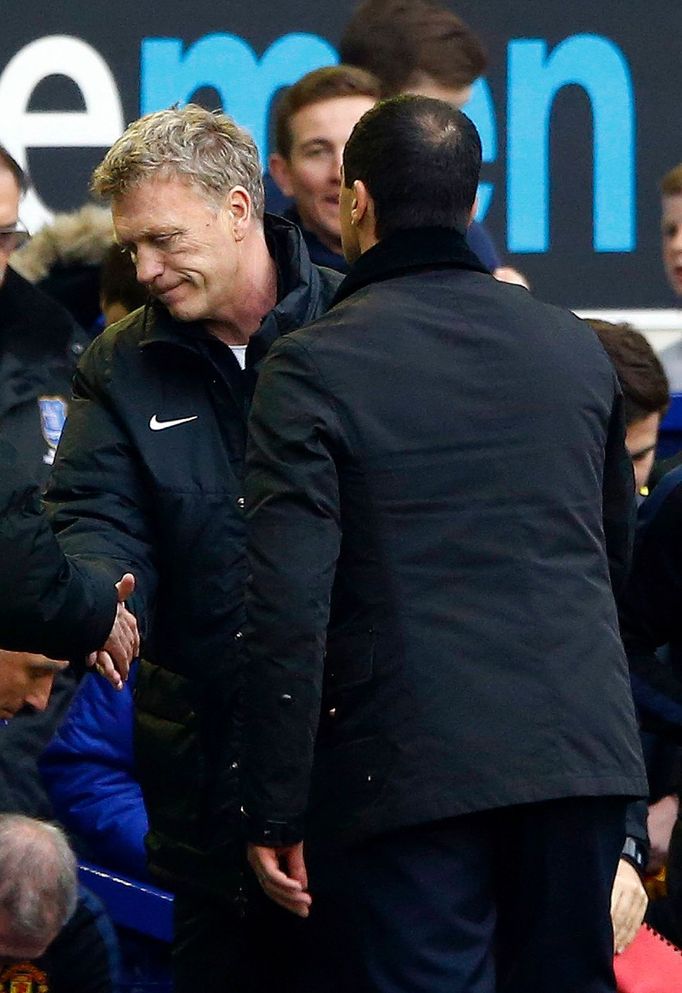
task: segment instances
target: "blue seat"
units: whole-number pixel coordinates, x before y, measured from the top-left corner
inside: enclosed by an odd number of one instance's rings
[[[80,881],[101,899],[115,924],[135,931],[143,935],[165,942],[170,942],[172,937],[173,895],[148,883],[142,883],[120,874],[111,872],[93,864],[81,862],[79,866]]]

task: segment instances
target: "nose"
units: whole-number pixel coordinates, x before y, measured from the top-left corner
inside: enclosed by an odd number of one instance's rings
[[[143,285],[148,286],[152,284],[156,278],[162,274],[164,270],[164,266],[162,253],[152,247],[143,245],[138,248],[134,258],[137,280]]]
[[[341,172],[343,161],[343,146],[339,146],[338,148],[335,148],[333,153],[330,157],[330,175],[336,185],[340,186],[341,180]]]
[[[54,680],[54,673],[48,673],[34,680],[33,684],[30,689],[25,698],[25,703],[38,711],[42,712],[46,710],[49,700]]]

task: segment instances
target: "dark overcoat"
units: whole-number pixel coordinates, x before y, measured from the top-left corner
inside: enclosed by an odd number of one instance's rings
[[[562,797],[643,794],[646,786],[612,589],[628,559],[633,501],[632,470],[624,447],[622,401],[615,372],[591,329],[570,313],[539,302],[524,289],[499,283],[483,271],[455,231],[436,229],[393,235],[363,255],[346,278],[328,315],[277,343],[268,355],[252,407],[245,493],[250,536],[247,605],[248,684],[245,693],[244,800],[251,840],[267,844],[296,842],[303,835],[306,810],[317,831],[355,840],[400,827],[476,811]]]

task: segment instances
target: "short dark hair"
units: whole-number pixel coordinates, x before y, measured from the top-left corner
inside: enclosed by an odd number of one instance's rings
[[[15,159],[4,146],[0,144],[0,165],[8,169],[15,179],[21,195],[25,195],[29,187],[29,182],[26,173]]]
[[[398,230],[436,226],[466,230],[477,190],[481,162],[481,142],[476,128],[467,116],[444,102],[426,97],[406,95],[383,101],[365,113],[353,130],[343,154],[344,184],[349,189],[357,179],[364,183],[374,203],[377,238],[381,239]]]
[[[677,195],[682,194],[682,164],[679,164],[666,173],[660,182],[660,190],[663,196]]]
[[[113,244],[107,249],[102,262],[100,272],[100,298],[106,304],[121,303],[129,313],[145,304],[148,298],[147,290],[137,281],[135,266],[128,252],[122,250],[118,244]]]
[[[381,94],[379,81],[370,73],[357,67],[344,64],[317,69],[307,74],[286,90],[278,102],[275,113],[275,143],[277,151],[287,160],[291,156],[293,137],[290,124],[292,116],[300,110],[308,106],[331,99],[352,96],[364,96],[378,100]]]
[[[616,324],[591,318],[587,322],[595,330],[616,371],[624,395],[625,417],[627,427],[655,413],[663,413],[667,408],[670,399],[669,384],[661,362],[646,338],[631,325],[627,323]]]
[[[370,71],[380,80],[383,97],[402,93],[419,74],[429,75],[442,85],[455,88],[467,87],[486,70],[487,57],[480,41],[464,22],[445,6],[433,0],[366,0],[356,9],[343,34],[339,48],[341,61]]]

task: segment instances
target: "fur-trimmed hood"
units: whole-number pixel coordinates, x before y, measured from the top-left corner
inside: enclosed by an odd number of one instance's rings
[[[10,263],[15,270],[32,283],[38,283],[48,275],[54,266],[87,265],[99,266],[107,249],[114,240],[110,209],[88,204],[77,211],[55,215],[52,223],[39,230],[26,245],[12,255]]]

